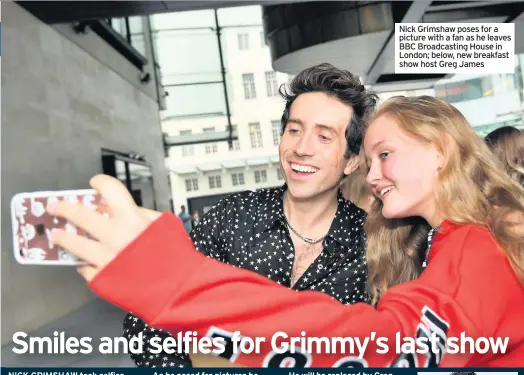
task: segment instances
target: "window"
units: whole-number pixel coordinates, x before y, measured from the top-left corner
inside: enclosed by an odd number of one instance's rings
[[[477,78],[464,81],[452,82],[435,86],[435,96],[444,100],[450,103],[454,103],[471,100],[494,95],[493,84],[490,76],[481,78]]]
[[[277,178],[278,180],[282,180],[284,179],[283,176],[281,169],[279,169],[281,168],[277,169]]]
[[[232,182],[233,186],[244,185],[244,173],[233,173],[232,176]]]
[[[238,46],[239,50],[245,50],[249,49],[249,34],[247,33],[238,33]]]
[[[107,19],[106,22],[118,33],[144,57],[146,56],[142,18],[141,16],[132,16],[134,17],[117,18]]]
[[[505,91],[511,90],[514,89],[518,89],[517,76],[513,74],[504,74],[502,78],[502,86]]]
[[[251,146],[253,148],[259,148],[263,147],[262,136],[261,130],[260,127],[260,123],[256,122],[258,123],[251,123],[250,122],[249,127]]]
[[[245,99],[252,99],[256,98],[256,91],[254,78],[254,74],[252,73],[247,73],[242,75],[243,81]]]
[[[493,84],[492,77],[488,76],[481,78],[481,82],[480,84],[482,92],[482,96],[484,97],[489,96],[493,96],[494,94],[494,88]]]
[[[270,97],[277,96],[278,94],[278,84],[276,76],[276,73],[273,71],[269,72],[265,72],[265,76],[267,92],[267,96]]]
[[[205,145],[205,150],[206,154],[216,153],[218,152],[218,148],[217,143],[209,143]],[[207,128],[203,128],[203,132],[206,133],[211,132],[215,132],[215,128],[214,127],[211,127]]]
[[[278,146],[280,142],[281,122],[280,120],[274,120],[272,121],[271,122],[272,128],[273,144],[274,146]]]
[[[240,144],[238,139],[232,141],[232,149],[229,151],[236,151],[240,150]],[[238,137],[238,126],[236,125],[232,125],[233,131],[234,132],[236,132]]]
[[[220,188],[222,187],[221,182],[221,176],[217,175],[215,176],[209,176],[209,185],[210,189]]]
[[[153,172],[151,167],[144,158],[134,160],[129,158],[129,154],[101,148],[102,173],[115,177],[125,186],[131,194],[135,203],[139,206],[151,209],[156,210],[156,200],[153,177]]]
[[[186,179],[185,181],[186,189],[187,192],[192,191],[197,191],[198,189],[198,179],[194,178],[190,179]]]
[[[187,156],[194,156],[194,146],[190,145],[184,145],[186,146],[182,146],[182,156],[186,157]],[[184,131],[180,131],[180,135],[191,135],[193,131],[189,130],[182,130]]]
[[[267,182],[267,175],[266,170],[256,170],[254,173],[255,177],[255,181],[256,183],[260,183]]]

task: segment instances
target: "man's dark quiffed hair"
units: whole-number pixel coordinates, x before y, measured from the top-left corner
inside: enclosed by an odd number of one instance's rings
[[[348,158],[354,155],[358,155],[362,144],[364,127],[368,118],[374,110],[378,100],[378,96],[374,93],[365,89],[358,77],[347,71],[339,69],[328,63],[323,63],[304,70],[294,77],[287,91],[285,85],[280,86],[280,94],[286,101],[285,108],[281,120],[281,135],[284,132],[289,116],[291,105],[298,96],[304,93],[315,92],[322,92],[352,107],[353,113],[350,123],[346,129],[345,134],[347,145],[345,157]]]

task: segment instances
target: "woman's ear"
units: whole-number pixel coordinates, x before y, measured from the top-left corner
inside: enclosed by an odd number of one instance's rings
[[[434,147],[436,154],[437,171],[442,169],[447,165],[449,156],[448,155],[445,151],[444,146],[443,144],[435,144]],[[448,145],[452,145],[452,139],[448,139],[448,137],[446,134],[445,141]]]
[[[437,170],[439,170],[443,169],[446,163],[445,161],[445,157],[443,153],[442,152],[437,150]]]

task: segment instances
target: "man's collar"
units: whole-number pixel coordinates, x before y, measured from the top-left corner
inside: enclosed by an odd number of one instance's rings
[[[351,202],[345,199],[339,189],[337,196],[338,204],[336,213],[326,238],[333,240],[346,247],[351,247],[353,243],[353,239],[350,233],[357,226],[362,227],[361,223],[356,222],[364,220],[365,216],[364,212]],[[265,189],[261,192],[265,206],[263,208],[263,213],[260,219],[260,228],[263,232],[269,230],[279,223],[286,225],[284,214],[283,203],[284,194],[287,189],[287,185],[285,183],[282,187],[273,189]],[[330,252],[334,247],[328,246]]]
[[[354,231],[360,231],[363,233],[363,223],[366,217],[366,213],[350,201],[345,199],[339,191],[338,198],[338,206],[336,214],[328,233],[328,237],[342,245],[348,247],[354,246],[354,238],[355,240]]]
[[[260,218],[260,224],[262,231],[266,231],[270,229],[275,225],[280,222],[285,223],[284,220],[283,199],[285,191],[287,190],[287,185],[285,184],[279,188],[269,189],[265,189],[261,191],[261,197],[263,212],[262,216]]]

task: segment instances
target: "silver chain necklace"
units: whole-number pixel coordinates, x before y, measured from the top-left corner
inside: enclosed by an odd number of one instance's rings
[[[425,253],[425,258],[422,267],[425,268],[426,268],[428,263],[431,250],[432,243],[433,237],[441,228],[439,227],[435,227],[430,230],[428,234],[428,245],[427,249]]]
[[[327,235],[327,234],[319,239],[318,240],[314,240],[310,238],[306,237],[303,236],[296,231],[289,223],[285,214],[284,215],[284,219],[289,229],[294,233],[301,239],[305,242],[311,244],[316,244],[322,241]]]

